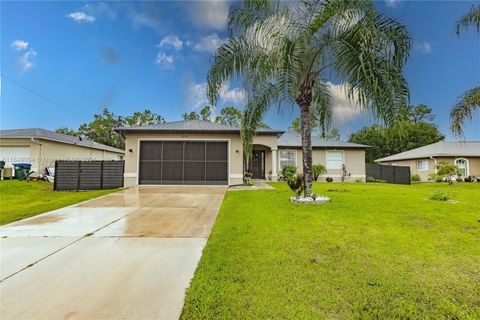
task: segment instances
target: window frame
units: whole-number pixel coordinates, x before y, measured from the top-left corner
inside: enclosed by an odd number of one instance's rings
[[[325,157],[325,164],[327,171],[328,169],[333,170],[340,170],[342,169],[344,164],[345,164],[345,154],[344,150],[326,150]],[[337,167],[338,166],[329,166],[329,153],[340,153],[341,155],[341,165]]]
[[[468,177],[469,175],[469,163],[468,159],[464,158],[456,158],[455,160],[454,158],[454,163],[460,170],[460,168],[457,163],[457,161],[464,161],[465,163],[465,174],[464,176],[460,175],[460,177]]]
[[[429,170],[429,166],[428,159],[418,159],[420,160],[416,160],[416,167],[417,171],[427,171]],[[424,168],[420,168],[419,163],[424,163],[426,164]]]
[[[297,163],[297,150],[293,149],[279,149],[278,152],[278,166],[280,173],[283,169],[282,161],[290,160],[292,159],[283,158],[282,155],[283,152],[290,153],[290,152],[294,154],[294,163],[290,164],[298,168]]]

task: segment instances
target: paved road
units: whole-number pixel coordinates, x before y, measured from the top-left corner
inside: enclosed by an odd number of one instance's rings
[[[0,227],[0,280],[0,316],[2,320],[17,319],[178,319],[182,309],[185,290],[188,286],[207,240],[226,191],[225,187],[210,187],[166,186],[134,188],[68,207]]]

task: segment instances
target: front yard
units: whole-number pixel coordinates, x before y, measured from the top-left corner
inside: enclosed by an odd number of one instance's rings
[[[60,208],[104,195],[117,190],[81,191],[83,192],[53,192],[53,184],[48,182],[34,181],[29,182],[12,180],[4,180],[0,182],[0,225],[5,224],[32,216],[52,210]]]
[[[410,186],[379,184],[315,184],[314,192],[332,197],[332,203],[320,206],[296,205],[289,202],[290,191],[284,183],[274,183],[275,190],[228,192],[186,297],[182,319],[338,319],[365,318],[388,319],[425,318],[480,319],[480,184],[418,184]],[[446,203],[429,199],[436,191],[447,195],[454,200]]]

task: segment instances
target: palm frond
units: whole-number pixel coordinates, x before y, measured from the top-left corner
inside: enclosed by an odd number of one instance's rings
[[[456,31],[457,35],[460,35],[461,30],[464,29],[468,29],[469,27],[473,27],[479,34],[480,30],[480,5],[475,6],[477,7],[472,6],[471,10],[462,16],[456,23]]]
[[[461,135],[464,133],[462,128],[465,121],[472,119],[474,111],[477,109],[480,109],[480,87],[476,87],[472,89],[467,91],[460,97],[457,102],[453,107],[450,112],[451,126],[451,131],[456,135]]]

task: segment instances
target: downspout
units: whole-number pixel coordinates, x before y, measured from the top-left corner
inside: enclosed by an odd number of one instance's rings
[[[42,159],[42,154],[43,144],[39,142],[39,141],[32,137],[30,138],[32,143],[37,143],[35,144],[39,145],[39,155],[37,166],[38,174],[41,174],[41,170],[40,166]]]
[[[430,156],[430,159],[434,160],[434,172],[436,175],[437,171],[437,159],[432,156]]]

